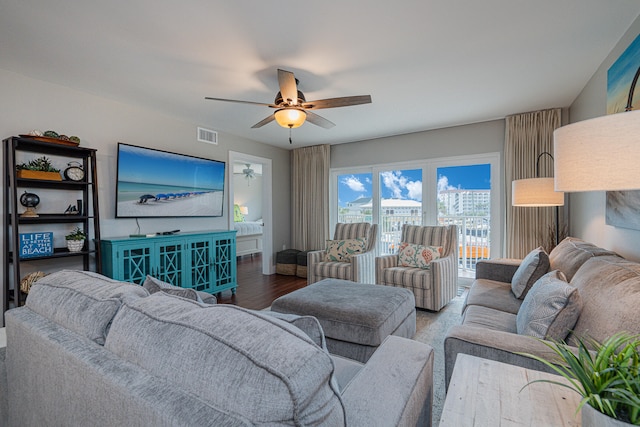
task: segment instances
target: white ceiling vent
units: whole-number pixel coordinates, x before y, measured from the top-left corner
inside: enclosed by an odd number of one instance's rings
[[[197,129],[197,141],[217,145],[218,143],[218,135],[216,131],[211,130],[199,127]]]

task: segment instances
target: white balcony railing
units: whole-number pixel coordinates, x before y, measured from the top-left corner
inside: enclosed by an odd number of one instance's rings
[[[442,216],[438,218],[439,225],[457,225],[459,232],[459,268],[463,270],[475,270],[475,265],[479,260],[490,259],[490,220],[488,216]],[[395,253],[400,242],[402,225],[406,223],[416,225],[421,225],[421,216],[382,215],[379,227],[380,231],[379,253],[383,255]],[[351,214],[347,215],[339,215],[338,221],[343,223],[366,222],[371,222],[371,215],[362,215]]]

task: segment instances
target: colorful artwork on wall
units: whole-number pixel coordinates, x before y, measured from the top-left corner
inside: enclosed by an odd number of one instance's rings
[[[640,88],[635,89],[635,82],[638,78],[638,74],[640,71],[640,34],[629,46],[608,70],[607,77],[607,114],[612,114],[640,108]]]
[[[640,89],[636,89],[636,84],[640,76],[640,34],[629,46],[608,70],[607,79],[607,114],[614,114],[640,109]],[[640,230],[640,189],[631,191],[609,191],[606,195],[606,224],[618,227]]]

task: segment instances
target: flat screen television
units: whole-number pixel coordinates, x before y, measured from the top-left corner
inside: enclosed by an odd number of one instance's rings
[[[225,162],[121,143],[118,143],[117,156],[116,218],[163,217],[219,217],[223,215],[225,168]]]

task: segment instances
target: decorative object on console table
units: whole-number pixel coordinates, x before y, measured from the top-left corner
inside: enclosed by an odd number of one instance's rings
[[[53,232],[38,232],[36,233],[20,233],[20,258],[23,259],[28,258],[50,256],[53,252]]]
[[[70,252],[77,252],[81,251],[84,245],[86,237],[86,233],[78,227],[76,227],[73,232],[65,236],[67,242],[67,246]]]

